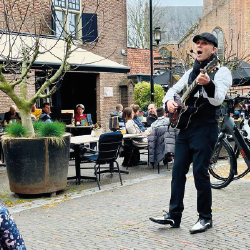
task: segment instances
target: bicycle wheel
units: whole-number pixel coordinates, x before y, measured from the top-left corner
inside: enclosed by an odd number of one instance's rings
[[[237,175],[234,175],[233,180],[237,180],[242,178],[250,172],[250,168],[248,168],[248,167],[241,155],[237,146],[234,147],[237,148],[237,153],[239,153],[235,156],[238,158],[237,169]],[[248,138],[244,138],[245,141],[249,148],[250,148],[250,140]]]
[[[237,164],[235,156],[233,150],[228,141],[224,138],[215,144],[215,148],[210,162],[209,168],[211,187],[215,189],[220,189],[225,187],[232,181],[233,177],[233,168],[234,164]]]

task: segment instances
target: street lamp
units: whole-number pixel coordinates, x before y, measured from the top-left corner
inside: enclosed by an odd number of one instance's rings
[[[159,44],[159,43],[161,40],[161,33],[162,33],[160,29],[160,27],[155,27],[154,32],[154,39],[156,42],[158,46]]]
[[[152,0],[149,0],[149,12],[150,30],[150,73],[151,71],[150,78],[151,96],[151,101],[153,104],[154,100],[154,89],[153,72],[153,30],[152,11]],[[154,30],[154,37],[157,44],[158,45],[161,39],[161,34],[160,27],[156,27]]]

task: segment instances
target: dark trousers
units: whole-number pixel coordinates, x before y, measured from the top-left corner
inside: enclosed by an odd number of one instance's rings
[[[190,164],[193,162],[193,172],[195,184],[197,191],[197,210],[200,218],[209,219],[212,217],[211,211],[212,201],[212,196],[210,180],[208,172],[208,169],[213,150],[218,136],[218,124],[206,124],[201,126],[193,127],[191,126],[184,130],[181,130],[177,138],[175,146],[175,150],[174,165],[172,173],[171,191],[171,195],[169,213],[175,218],[181,218],[184,207],[183,201],[185,189],[186,175],[188,172]]]

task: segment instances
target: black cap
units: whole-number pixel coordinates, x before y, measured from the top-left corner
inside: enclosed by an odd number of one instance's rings
[[[204,40],[211,43],[216,47],[218,47],[218,41],[216,37],[212,34],[208,33],[204,33],[197,35],[193,38],[193,42],[195,43],[200,39]]]

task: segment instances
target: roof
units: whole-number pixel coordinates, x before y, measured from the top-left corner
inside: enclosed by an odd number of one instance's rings
[[[50,68],[57,69],[60,67],[62,59],[63,59],[66,46],[66,42],[64,40],[53,37],[47,37],[43,36],[39,37],[29,34],[25,35],[15,34],[0,34],[0,62],[6,61],[5,58],[9,56],[9,50],[11,51],[11,55],[10,59],[15,62],[18,61],[22,61],[21,48],[34,48],[35,43],[36,39],[39,39],[40,49],[39,49],[42,53],[38,55],[37,59],[34,63],[32,68],[42,69],[45,68]],[[84,71],[109,72],[126,73],[130,71],[129,67],[122,65],[118,63],[95,54],[91,52],[81,48],[73,44],[71,47],[72,52],[67,62],[70,66],[70,70]]]
[[[127,63],[130,68],[130,73],[131,75],[144,74],[149,74],[151,73],[150,66],[150,51],[149,49],[131,48],[127,48]],[[153,57],[161,57],[161,56],[158,52],[154,51],[153,52]]]

